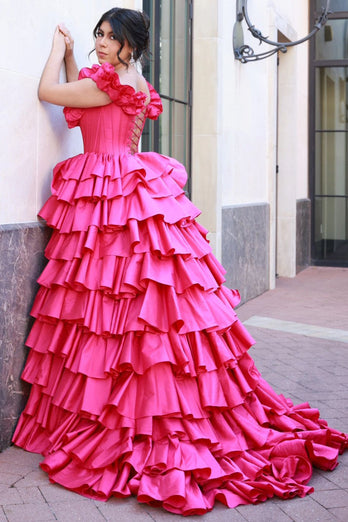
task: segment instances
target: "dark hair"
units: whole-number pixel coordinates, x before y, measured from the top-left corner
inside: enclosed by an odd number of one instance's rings
[[[150,21],[148,16],[143,12],[130,9],[120,8],[113,8],[103,14],[92,32],[96,39],[99,28],[105,20],[110,23],[113,33],[121,46],[117,54],[121,63],[128,65],[125,61],[120,58],[120,54],[126,42],[129,44],[133,51],[133,57],[135,61],[139,60],[143,62],[144,58],[147,58],[149,53],[149,31]]]

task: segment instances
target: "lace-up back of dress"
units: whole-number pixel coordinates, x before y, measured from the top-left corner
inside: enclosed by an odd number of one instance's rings
[[[133,126],[129,140],[129,150],[132,155],[138,152],[138,147],[139,143],[145,123],[146,115],[146,106],[143,111],[142,111],[136,115],[133,121]]]

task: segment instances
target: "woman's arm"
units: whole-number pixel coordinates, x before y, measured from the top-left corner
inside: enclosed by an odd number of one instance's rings
[[[53,104],[65,106],[82,108],[108,105],[111,101],[109,97],[105,92],[98,89],[94,81],[88,78],[77,81],[71,81],[61,84],[59,82],[59,75],[66,51],[66,44],[65,37],[58,26],[55,31],[51,51],[41,77],[38,92],[39,99]]]

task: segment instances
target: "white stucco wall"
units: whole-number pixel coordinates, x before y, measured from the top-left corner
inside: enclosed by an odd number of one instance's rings
[[[226,149],[233,153],[226,157],[223,178],[223,205],[248,203],[270,200],[269,185],[273,183],[274,158],[276,143],[276,100],[278,95],[283,109],[287,112],[279,126],[287,125],[295,140],[296,146],[289,144],[286,152],[290,152],[293,164],[293,172],[296,178],[296,198],[307,197],[308,187],[307,176],[302,174],[307,171],[308,151],[307,143],[308,125],[307,109],[308,101],[308,44],[292,47],[286,54],[279,54],[280,66],[287,69],[282,76],[284,84],[280,86],[277,95],[277,76],[276,55],[256,63],[241,64],[234,59],[232,52],[226,53],[231,41],[231,20],[235,20],[235,2],[225,1],[221,6],[221,36],[223,40],[223,47],[221,73],[221,115]],[[248,4],[250,19],[263,34],[274,40],[278,40],[278,31],[282,32],[289,40],[295,40],[308,34],[308,2],[301,0],[273,0],[258,2],[250,0]],[[260,47],[257,40],[251,36],[244,26],[245,43],[250,44],[256,52],[264,52],[270,48],[263,43]]]
[[[0,39],[1,56],[0,61],[0,94],[1,98],[0,159],[1,165],[0,188],[0,224],[5,224],[36,221],[36,215],[48,195],[53,166],[59,161],[82,151],[82,144],[78,130],[68,131],[62,113],[62,108],[42,103],[37,100],[37,88],[40,76],[49,52],[55,26],[60,22],[64,22],[70,28],[75,40],[76,55],[79,67],[87,66],[93,62],[93,54],[89,61],[88,54],[93,47],[92,30],[102,13],[114,6],[116,2],[108,0],[61,0],[57,2],[42,0],[34,0],[26,2],[19,0],[1,0]],[[117,0],[117,6],[121,7],[142,8],[142,0]]]
[[[222,47],[225,51],[221,61],[220,116],[223,138],[221,146],[222,196],[222,206],[263,202],[268,201],[268,183],[267,179],[269,158],[268,141],[273,134],[273,123],[274,113],[269,93],[273,86],[272,72],[275,58],[270,61],[263,61],[247,64],[240,64],[234,57],[232,45],[232,34],[234,22],[236,17],[235,2],[226,1],[221,5],[220,24]],[[268,9],[258,9],[255,17],[259,26],[268,27]],[[245,30],[245,43],[249,43],[258,52],[258,43],[249,37]],[[250,10],[250,15],[256,9]],[[250,2],[251,6],[256,2]]]

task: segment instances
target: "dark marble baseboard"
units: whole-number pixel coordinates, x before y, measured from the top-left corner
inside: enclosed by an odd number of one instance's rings
[[[222,211],[222,263],[227,271],[226,278],[226,285],[231,288],[237,288],[241,295],[241,302],[244,302],[261,294],[269,289],[269,260],[270,242],[269,223],[270,219],[269,204],[244,205],[224,207]]]
[[[311,265],[311,242],[310,240],[311,234],[311,203],[310,199],[301,199],[296,201],[296,274]]]
[[[36,280],[44,266],[45,260],[43,252],[50,235],[50,229],[40,223],[26,223],[10,225],[0,225],[0,367],[0,450],[8,447],[19,415],[25,404],[29,388],[20,378],[28,350],[23,346],[32,322],[29,313],[38,287]]]

